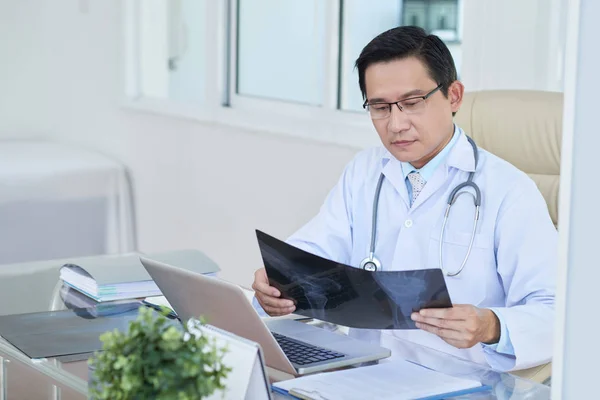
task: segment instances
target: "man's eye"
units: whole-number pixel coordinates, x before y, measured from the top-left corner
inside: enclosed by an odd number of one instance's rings
[[[422,100],[418,99],[416,100],[410,100],[403,103],[404,106],[407,107],[413,107],[418,105],[421,101]]]
[[[386,104],[376,104],[371,106],[374,110],[379,111],[383,111],[387,109],[388,107],[388,105]]]

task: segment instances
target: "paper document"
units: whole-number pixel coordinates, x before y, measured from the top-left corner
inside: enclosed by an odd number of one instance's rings
[[[297,248],[257,230],[257,236],[269,283],[280,291],[283,297],[294,301],[297,314],[352,328],[381,329],[416,329],[415,324],[410,317],[412,313],[424,308],[445,308],[453,306],[440,268],[413,270],[372,272],[346,265],[317,256]]]
[[[434,371],[408,361],[401,360],[377,365],[307,376],[275,383],[273,387],[276,391],[289,394],[303,399],[330,400],[340,399],[349,400],[380,399],[378,400],[391,399],[397,400],[406,399],[426,399],[445,398],[462,394],[489,389],[477,381],[454,377]]]

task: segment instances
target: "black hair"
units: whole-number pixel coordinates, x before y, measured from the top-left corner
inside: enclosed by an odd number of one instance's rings
[[[409,57],[416,57],[424,64],[430,76],[441,87],[441,91],[447,98],[449,86],[458,79],[456,69],[450,50],[438,36],[428,34],[424,29],[414,26],[403,26],[390,29],[380,34],[369,42],[364,48],[356,61],[355,66],[358,70],[360,91],[366,101],[365,71],[371,65],[375,63],[392,61]]]

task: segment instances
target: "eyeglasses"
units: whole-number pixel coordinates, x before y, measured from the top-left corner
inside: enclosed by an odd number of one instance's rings
[[[424,96],[413,97],[390,103],[380,102],[370,104],[367,99],[363,105],[363,106],[370,114],[371,118],[375,120],[378,119],[384,119],[390,117],[392,105],[396,105],[399,109],[407,114],[417,114],[423,112],[426,108],[426,100],[442,87],[442,83]]]

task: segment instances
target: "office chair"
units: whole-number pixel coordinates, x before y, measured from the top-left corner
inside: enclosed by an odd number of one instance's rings
[[[563,93],[535,91],[497,90],[466,93],[461,108],[455,117],[455,122],[469,135],[475,140],[478,146],[504,159],[526,173],[535,181],[545,200],[554,225],[558,226],[558,200],[562,131]],[[513,372],[513,374],[541,383],[550,384],[552,370],[551,362],[537,367]]]

